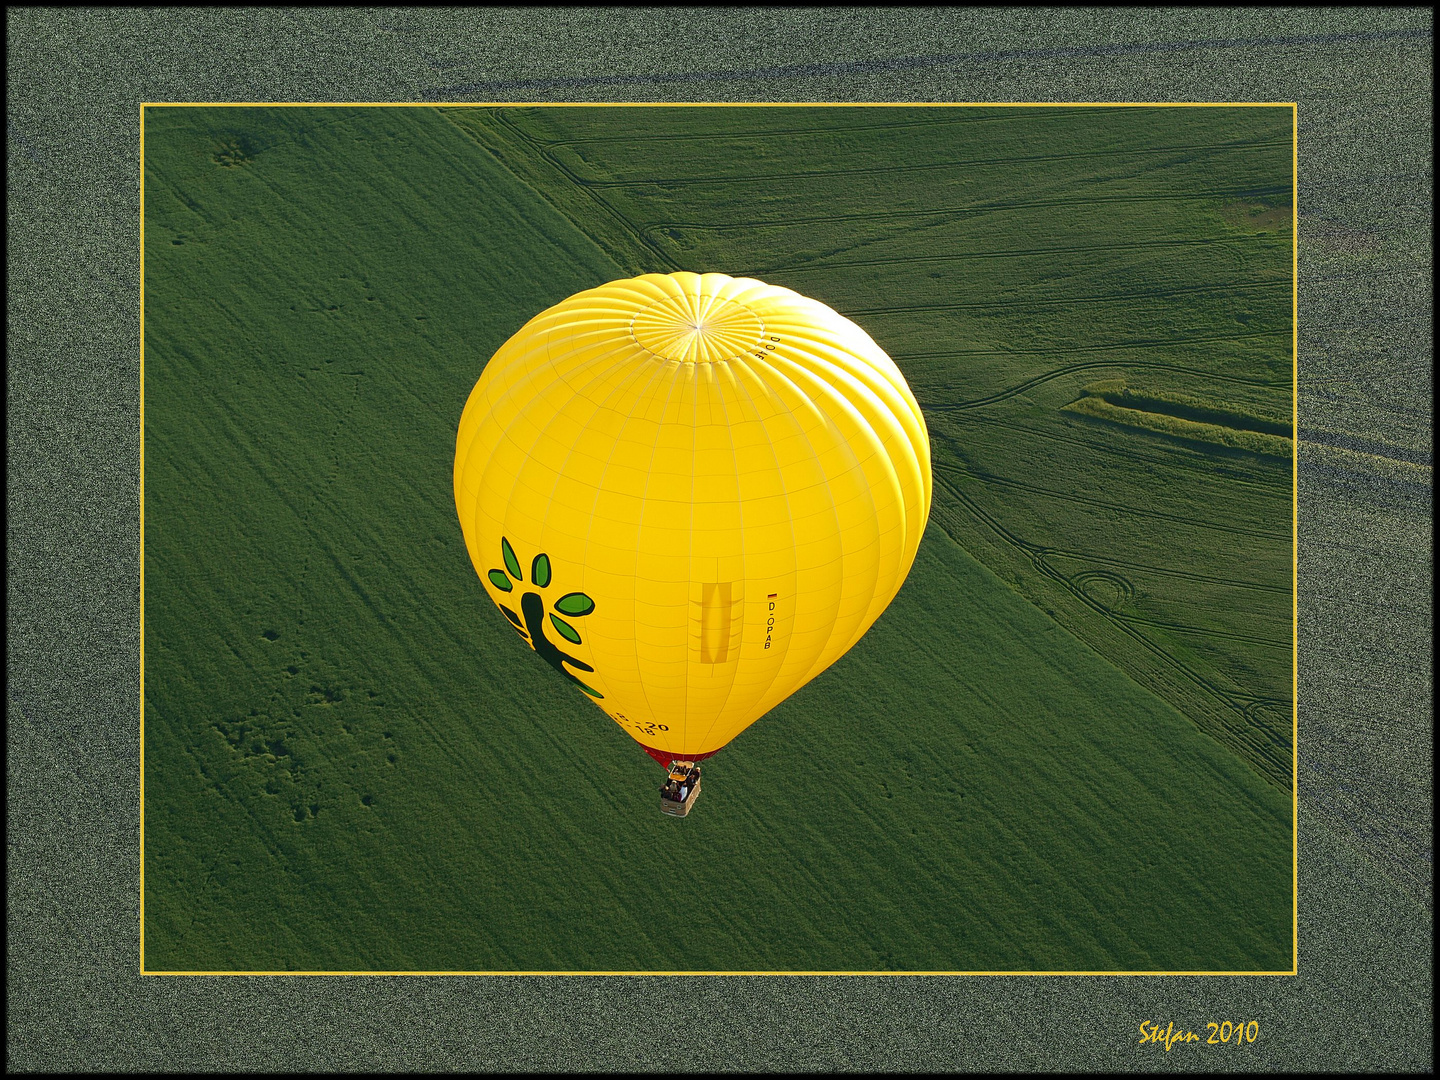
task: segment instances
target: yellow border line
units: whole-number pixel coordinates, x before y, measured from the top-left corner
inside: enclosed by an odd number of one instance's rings
[[[455,102],[427,101],[383,102],[144,102],[141,107],[278,107],[284,108],[369,107],[468,107],[588,108],[633,107],[651,108],[724,107],[750,108],[765,107],[790,108],[794,107],[947,108],[963,107],[1022,108],[1113,107],[1117,108],[1190,107],[1296,107],[1294,102],[927,102],[640,102],[544,102],[522,101],[472,101]]]
[[[1298,974],[1298,373],[1298,102],[484,102],[411,102],[141,102],[140,110],[140,712],[140,974],[163,976],[456,976],[777,976],[800,977],[835,976],[913,977],[960,976],[1293,976]],[[926,108],[989,107],[1066,108],[1076,106],[1130,108],[1155,107],[1290,107],[1292,116],[1292,674],[1292,971],[905,971],[245,971],[153,971],[145,969],[144,816],[144,170],[144,120],[146,107],[292,107],[296,108],[355,107],[585,107],[829,107],[844,108],[867,107]]]
[[[139,902],[140,920],[139,941],[141,974],[144,974],[145,895],[144,882],[145,848],[145,735],[144,731],[145,709],[145,642],[144,619],[145,583],[145,532],[144,509],[145,505],[144,462],[145,433],[144,418],[145,392],[144,317],[145,255],[144,242],[145,198],[144,171],[145,167],[144,138],[145,107],[142,103],[139,117],[140,163],[139,190],[140,198],[139,247],[140,275],[140,344],[139,353],[140,375],[139,402],[140,450],[139,458],[140,540],[139,562],[140,662],[140,758],[139,811],[140,895]]]
[[[1137,971],[856,971],[701,971],[687,970],[665,971],[537,971],[141,971],[146,975],[183,976],[474,976],[501,977],[564,976],[581,977],[604,976],[640,977],[663,976],[749,977],[760,976],[816,977],[851,976],[888,977],[992,976],[997,977],[1023,976],[1028,977],[1070,976],[1079,977],[1109,976],[1154,977],[1179,976],[1292,976],[1292,971],[1191,971],[1169,972]]]
[[[1292,863],[1292,966],[1298,975],[1298,630],[1298,459],[1299,455],[1298,368],[1298,103],[1292,106],[1292,537]]]

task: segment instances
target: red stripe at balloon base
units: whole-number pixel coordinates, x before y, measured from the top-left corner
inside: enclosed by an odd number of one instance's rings
[[[699,754],[687,755],[674,752],[657,750],[640,744],[643,750],[663,767],[668,768],[672,760],[685,760],[697,762],[718,753],[719,749]]]

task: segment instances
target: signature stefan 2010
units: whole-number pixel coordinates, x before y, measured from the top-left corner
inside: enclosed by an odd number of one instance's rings
[[[1258,1021],[1252,1020],[1247,1023],[1226,1021],[1218,1023],[1208,1021],[1205,1025],[1211,1033],[1204,1043],[1214,1045],[1232,1043],[1237,1046],[1257,1041],[1259,1030]],[[1203,1041],[1192,1031],[1184,1030],[1176,1031],[1173,1021],[1162,1029],[1157,1022],[1140,1021],[1140,1044],[1150,1043],[1163,1044],[1167,1053],[1175,1043],[1186,1043]]]

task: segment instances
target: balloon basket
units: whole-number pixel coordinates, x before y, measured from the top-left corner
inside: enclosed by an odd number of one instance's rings
[[[698,797],[701,785],[701,775],[699,766],[693,761],[673,760],[669,766],[667,780],[660,790],[660,806],[662,813],[672,816],[682,817],[687,816]]]

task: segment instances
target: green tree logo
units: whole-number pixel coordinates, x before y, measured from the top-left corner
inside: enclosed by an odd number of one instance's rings
[[[548,639],[544,627],[546,613],[543,599],[537,591],[524,591],[520,605],[523,619],[503,603],[498,605],[517,631],[545,661],[593,698],[603,699],[603,695],[586,684],[562,665],[568,664],[582,671],[593,672],[593,667],[563,651]],[[579,632],[560,615],[576,618],[587,616],[595,610],[595,602],[583,592],[570,592],[559,597],[554,603],[555,612],[548,615],[550,623],[561,637],[575,644],[583,643]],[[489,570],[487,576],[492,586],[506,593],[514,592],[512,582],[523,583],[524,579],[518,558],[508,540],[501,537],[501,550],[504,567]],[[531,566],[531,583],[539,589],[549,588],[552,580],[552,568],[548,555],[542,553],[535,556]]]

